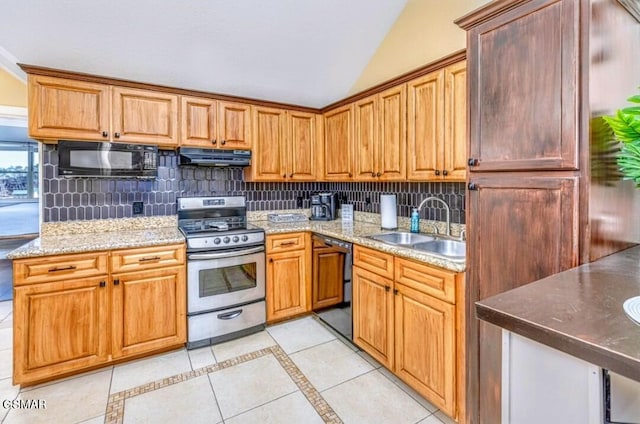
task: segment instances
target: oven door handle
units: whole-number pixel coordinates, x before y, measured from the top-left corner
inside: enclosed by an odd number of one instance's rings
[[[188,260],[205,260],[226,258],[239,256],[262,252],[265,250],[263,246],[253,248],[236,251],[200,254],[192,254],[188,255]]]
[[[223,320],[230,320],[235,318],[241,315],[243,311],[243,309],[233,311],[229,312],[220,314],[217,315],[217,318]]]

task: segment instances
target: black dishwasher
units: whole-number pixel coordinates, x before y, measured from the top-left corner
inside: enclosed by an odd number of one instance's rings
[[[313,246],[312,273],[312,309],[321,320],[348,339],[352,340],[352,311],[351,307],[352,291],[351,277],[352,273],[352,244],[344,241],[321,235],[314,234],[312,238]]]

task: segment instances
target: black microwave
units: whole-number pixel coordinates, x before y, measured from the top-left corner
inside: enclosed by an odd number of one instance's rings
[[[58,143],[58,177],[87,177],[138,178],[157,178],[158,146],[101,142],[66,141],[61,139]]]

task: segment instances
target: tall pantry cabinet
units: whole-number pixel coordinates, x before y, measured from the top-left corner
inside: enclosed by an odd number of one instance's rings
[[[607,78],[596,69],[607,58],[598,57],[589,50],[592,33],[596,35],[596,24],[605,27],[616,23],[597,22],[593,9],[599,5],[617,15],[626,11],[614,0],[496,0],[456,21],[467,33],[467,54],[469,117],[467,228],[468,241],[467,278],[467,422],[489,424],[501,423],[501,332],[499,328],[475,319],[474,302],[570,268],[588,260],[592,248],[589,210],[590,205],[589,156],[590,144],[589,117],[604,110],[590,110],[589,95],[596,74],[602,83]]]

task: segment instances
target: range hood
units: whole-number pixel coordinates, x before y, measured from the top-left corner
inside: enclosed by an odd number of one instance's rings
[[[183,147],[179,149],[179,165],[187,165],[221,167],[242,167],[249,166],[251,162],[251,150],[230,150]]]

